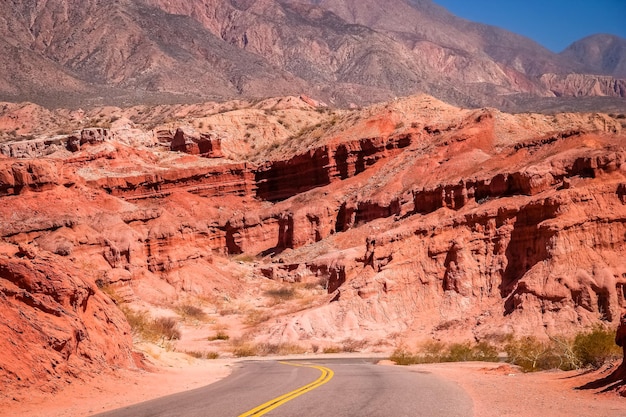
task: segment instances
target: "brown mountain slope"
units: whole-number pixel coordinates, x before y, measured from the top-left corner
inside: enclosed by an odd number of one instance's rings
[[[91,91],[115,92],[111,87],[121,90],[143,91],[147,94],[169,92],[192,97],[232,97],[243,94],[250,96],[263,95],[268,84],[280,91],[290,91],[303,83],[291,75],[270,66],[262,59],[223,42],[204,29],[195,20],[182,16],[169,15],[158,9],[147,6],[141,2],[121,1],[113,3],[94,0],[88,1],[37,1],[34,6],[26,3],[11,4],[3,3],[3,14],[10,17],[13,27],[19,28],[14,42],[57,64],[50,73],[57,74],[59,64],[66,72],[93,85]],[[8,68],[8,74],[20,73],[19,68]],[[42,77],[47,84],[53,81]],[[25,61],[31,57],[20,55]]]
[[[617,77],[626,77],[626,39],[621,38],[613,35],[600,34],[590,36],[575,42],[563,51],[560,55],[566,57],[577,60],[585,65],[597,74],[610,75]]]
[[[473,107],[488,105],[515,108],[522,97],[589,96],[622,97],[624,80],[600,80],[601,88],[587,88],[597,76],[585,74],[586,66],[570,56],[553,54],[530,40],[503,30],[459,19],[429,1],[392,0],[383,4],[350,0],[301,2],[288,0],[153,0],[105,2],[101,1],[50,0],[45,1],[1,3],[0,10],[5,18],[0,25],[5,41],[18,48],[3,65],[0,95],[9,99],[28,98],[41,102],[86,97],[93,102],[123,102],[125,98],[137,101],[217,99],[306,93],[337,105],[364,104],[420,92],[429,93],[447,101]],[[585,84],[561,77],[558,86],[541,78],[547,74],[571,74],[585,76]],[[30,77],[18,77],[21,67],[46,69]]]

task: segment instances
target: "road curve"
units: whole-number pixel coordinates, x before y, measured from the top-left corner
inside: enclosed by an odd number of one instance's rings
[[[358,417],[467,417],[472,416],[472,400],[456,384],[415,368],[409,367],[375,365],[371,359],[317,359],[292,361],[296,363],[314,366],[292,366],[274,361],[253,361],[241,362],[230,376],[223,380],[205,387],[161,398],[97,415],[103,417],[235,417],[249,413],[261,405],[314,383],[313,389],[292,398],[267,412],[264,416],[281,417],[306,417],[311,416]],[[320,379],[321,368],[331,369],[334,374],[322,384],[314,382]]]

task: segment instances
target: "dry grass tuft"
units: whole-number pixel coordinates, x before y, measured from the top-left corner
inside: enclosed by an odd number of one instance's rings
[[[121,308],[125,315],[134,335],[145,341],[154,342],[159,342],[170,341],[180,339],[181,335],[177,320],[171,317],[166,317],[152,318],[147,311],[139,311],[133,310],[125,306]]]
[[[201,321],[205,320],[207,317],[206,313],[199,307],[189,304],[182,304],[176,307],[176,311],[179,315],[185,319],[189,319]]]

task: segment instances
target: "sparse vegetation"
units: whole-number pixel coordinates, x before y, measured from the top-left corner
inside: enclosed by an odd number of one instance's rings
[[[360,351],[367,346],[367,341],[363,340],[357,340],[350,338],[346,338],[348,339],[344,339],[341,343],[341,348],[343,352],[358,352]]]
[[[341,351],[341,349],[337,346],[329,346],[324,348],[323,349],[323,353],[331,354],[332,353],[340,353]]]
[[[581,367],[591,367],[598,368],[604,364],[621,358],[623,354],[622,350],[615,343],[615,332],[602,327],[598,325],[589,331],[577,335],[574,340],[572,350]]]
[[[222,340],[224,341],[229,340],[230,337],[229,336],[225,331],[221,330],[219,331],[217,331],[213,336],[209,336],[207,340],[210,341]]]
[[[124,302],[123,298],[119,295],[112,286],[101,279],[97,279],[96,282],[97,287],[112,300],[115,304],[120,305]]]
[[[621,350],[614,344],[614,331],[598,326],[588,331],[580,333],[573,339],[555,338],[545,341],[530,336],[518,338],[510,336],[501,340],[501,348],[507,355],[507,362],[517,365],[525,372],[554,369],[569,370],[591,367],[597,368],[607,363],[617,360],[621,357]],[[389,359],[399,364],[404,365],[427,363],[473,361],[498,361],[498,348],[490,343],[483,341],[475,344],[465,343],[458,343],[447,345],[440,342],[426,342],[415,353],[403,346],[396,349]]]
[[[269,311],[262,310],[256,309],[251,309],[246,315],[245,324],[249,326],[255,326],[268,320],[272,317]]]
[[[276,344],[272,343],[256,343],[237,341],[234,344],[233,354],[237,357],[259,356],[278,355],[282,355],[301,354],[306,352],[305,348],[299,345],[291,343],[280,343]]]
[[[296,297],[296,292],[294,288],[290,287],[285,287],[281,288],[268,290],[264,292],[265,295],[273,299],[275,303],[287,301],[292,299]]]
[[[200,321],[206,319],[206,313],[200,308],[196,306],[188,304],[180,304],[176,309],[177,313],[185,319],[199,320]]]
[[[209,351],[211,352],[195,351],[185,351],[184,353],[188,355],[197,359],[218,359],[219,357],[219,353],[217,352]]]
[[[121,309],[130,325],[134,335],[145,341],[156,342],[161,342],[175,340],[180,338],[181,334],[178,328],[178,323],[173,317],[164,317],[152,318],[147,311],[137,311],[123,305]]]
[[[238,255],[232,259],[234,259],[234,261],[239,262],[252,263],[256,261],[256,259],[254,256],[247,254],[240,254],[242,255]]]
[[[498,353],[496,348],[488,343],[482,342],[477,344],[463,343],[456,343],[448,345],[441,342],[432,341],[424,343],[415,354],[404,347],[397,348],[389,359],[401,365],[406,365],[424,363],[454,362],[475,361],[497,361],[498,357]]]

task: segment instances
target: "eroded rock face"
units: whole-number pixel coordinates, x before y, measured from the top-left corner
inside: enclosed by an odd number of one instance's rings
[[[0,324],[0,348],[3,353],[0,359],[0,378],[4,387],[31,387],[36,386],[45,391],[54,391],[60,387],[59,382],[80,378],[108,367],[134,367],[130,329],[123,315],[106,295],[101,293],[95,285],[80,277],[85,272],[44,255],[31,260],[0,257],[0,309],[3,318]]]
[[[42,357],[80,359],[92,328],[126,336],[123,326],[93,322],[85,314],[104,297],[96,284],[110,286],[126,302],[168,303],[185,296],[230,298],[258,290],[257,284],[269,279],[325,288],[314,308],[282,314],[265,323],[259,338],[307,343],[330,343],[352,337],[391,347],[399,339],[439,338],[481,340],[508,334],[543,336],[575,332],[600,320],[616,326],[620,309],[625,308],[626,142],[620,118],[600,114],[510,115],[490,109],[462,110],[426,97],[415,97],[361,110],[341,111],[316,119],[299,135],[261,143],[258,162],[236,158],[237,139],[234,135],[220,144],[228,158],[204,158],[197,141],[198,154],[173,152],[162,147],[128,145],[123,136],[79,148],[71,156],[42,159],[0,158],[0,253],[4,253],[4,304],[16,320],[44,320],[24,342],[45,346]],[[238,271],[230,255],[257,258],[256,267]],[[251,108],[251,115],[237,109],[242,120],[258,121],[259,108]],[[63,329],[53,342],[43,329],[51,325]],[[101,307],[111,318],[120,316],[113,304],[103,302]],[[19,318],[20,302],[38,314]],[[118,356],[106,356],[99,362],[103,368],[117,362]],[[241,135],[252,150],[255,137]],[[159,130],[156,135],[167,143],[169,133]],[[93,344],[94,353],[105,349],[100,342]],[[124,337],[111,352],[122,351]],[[282,126],[283,107],[275,124]],[[183,146],[189,137],[178,135]]]

